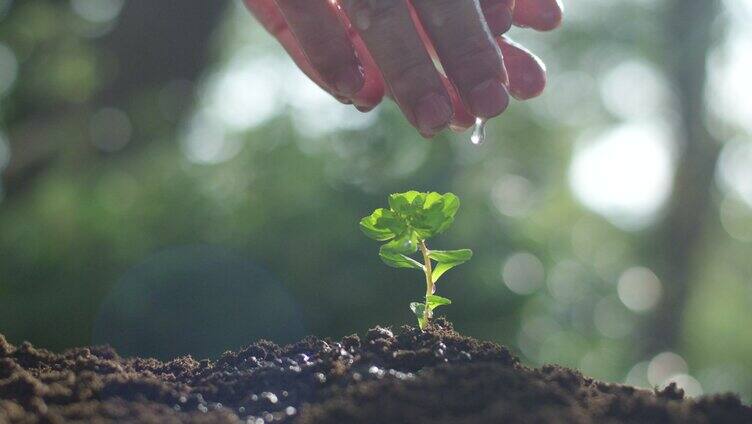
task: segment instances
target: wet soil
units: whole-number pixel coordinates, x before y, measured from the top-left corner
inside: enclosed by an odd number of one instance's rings
[[[439,320],[425,333],[408,326],[395,331],[376,327],[362,337],[350,336],[338,341],[309,338],[285,347],[262,341],[235,352],[228,352],[215,360],[197,360],[186,356],[166,362],[141,358],[122,358],[109,347],[77,348],[58,355],[25,343],[13,347],[0,334],[0,423],[127,422],[152,423],[416,423],[627,423],[752,423],[752,409],[730,394],[687,400],[681,390],[671,386],[661,391],[650,391],[596,381],[564,367],[550,366],[534,369],[522,365],[505,347],[458,335],[446,321]]]

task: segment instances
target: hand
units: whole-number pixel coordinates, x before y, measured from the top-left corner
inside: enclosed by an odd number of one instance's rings
[[[296,63],[312,80],[343,103],[352,104],[361,111],[368,111],[380,103],[384,95],[392,97],[410,122],[424,137],[431,137],[447,127],[460,131],[472,125],[476,117],[491,118],[500,114],[508,107],[509,95],[524,100],[540,95],[546,83],[545,67],[537,57],[503,35],[514,25],[545,31],[556,28],[562,20],[562,8],[559,0],[244,0],[250,10],[279,41]]]

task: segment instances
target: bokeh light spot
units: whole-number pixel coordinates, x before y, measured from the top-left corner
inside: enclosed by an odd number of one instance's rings
[[[697,397],[703,395],[703,390],[701,385],[699,381],[693,377],[687,374],[677,374],[669,377],[659,388],[663,388],[667,386],[672,383],[675,383],[678,388],[684,390],[686,396],[691,397]]]
[[[506,260],[502,268],[502,276],[505,283],[509,289],[515,293],[522,295],[532,294],[542,286],[545,278],[545,270],[541,261],[533,254],[526,252],[520,252],[512,255]]]
[[[534,201],[534,185],[527,179],[517,175],[505,175],[497,182],[492,191],[492,200],[497,209],[504,215],[515,218],[522,217],[528,214],[532,208]]]
[[[11,156],[11,152],[10,145],[4,133],[0,132],[0,173],[7,167],[10,162]]]
[[[650,361],[643,361],[636,364],[630,369],[625,378],[624,383],[632,386],[644,388],[651,388],[648,378],[647,374]]]
[[[635,312],[646,312],[654,309],[660,300],[662,295],[662,284],[656,275],[649,269],[642,267],[634,267],[625,271],[619,279],[618,286],[618,292],[619,298],[626,307]]]
[[[102,108],[91,116],[89,124],[90,137],[93,144],[99,149],[106,152],[114,152],[120,150],[130,141],[132,133],[132,125],[128,116],[121,110],[114,108]]]
[[[723,227],[730,236],[737,240],[744,242],[752,242],[752,206],[732,196],[726,196],[722,202],[720,208],[720,218]]]
[[[596,304],[593,317],[595,327],[603,336],[614,339],[619,339],[629,336],[634,330],[635,324],[633,318],[620,302],[613,296],[609,296],[602,299]]]
[[[71,0],[71,7],[76,14],[88,21],[95,23],[105,23],[114,20],[120,13],[126,0]]]
[[[672,143],[668,131],[660,125],[648,123],[636,123],[622,125],[595,137],[586,137],[575,153],[570,170],[570,184],[577,198],[587,207],[603,215],[613,223],[622,228],[631,230],[641,228],[650,223],[670,195],[673,174]]]
[[[623,119],[650,119],[665,109],[668,95],[666,91],[667,83],[654,66],[647,62],[640,60],[629,60],[619,64],[607,73],[600,84],[601,94],[606,108],[615,115]]]
[[[0,42],[0,98],[12,88],[16,80],[18,72],[18,62],[15,53],[6,45]]]
[[[554,299],[563,304],[570,304],[575,303],[583,299],[589,290],[585,276],[585,271],[579,263],[569,260],[558,262],[551,271],[547,280],[547,285],[550,293]]]
[[[746,140],[734,140],[727,143],[722,150],[717,169],[717,177],[721,186],[727,191],[741,198],[752,208],[752,141]]]
[[[688,366],[685,360],[677,354],[672,352],[664,352],[655,356],[649,363],[647,374],[649,383],[653,386],[659,386],[672,376],[680,374],[686,374],[688,371]]]

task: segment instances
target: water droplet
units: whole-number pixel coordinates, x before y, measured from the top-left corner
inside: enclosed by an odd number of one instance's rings
[[[278,402],[278,398],[277,397],[274,393],[268,392],[262,392],[261,397],[266,399],[273,404],[275,404]]]
[[[471,139],[471,143],[474,145],[481,145],[485,142],[486,136],[486,125],[487,121],[482,118],[476,118],[475,127],[472,134]]]

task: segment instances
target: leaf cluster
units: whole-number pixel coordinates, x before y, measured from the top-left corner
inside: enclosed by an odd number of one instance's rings
[[[459,198],[452,193],[440,194],[435,192],[423,193],[416,191],[410,191],[403,193],[389,195],[389,208],[380,208],[361,220],[360,228],[369,237],[378,241],[388,241],[380,247],[379,255],[383,262],[389,266],[397,268],[411,268],[426,271],[426,265],[408,256],[417,252],[420,243],[443,232],[450,227],[460,206]],[[472,257],[472,252],[467,249],[449,251],[429,251],[429,257],[437,262],[433,270],[432,277],[434,282],[450,269],[467,261]]]

